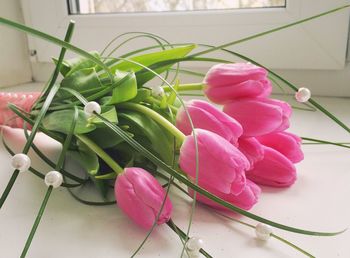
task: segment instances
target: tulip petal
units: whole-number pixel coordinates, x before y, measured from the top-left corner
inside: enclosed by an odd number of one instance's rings
[[[140,168],[126,168],[122,174],[118,176],[115,185],[115,193],[118,206],[137,224],[146,229],[150,229],[156,219],[164,200],[165,195],[165,191],[156,179],[148,172]],[[170,219],[172,211],[172,205],[169,198],[167,196],[162,211],[157,221],[158,225],[166,222]]]
[[[203,183],[205,184],[209,182],[216,189],[225,193],[229,193],[233,185],[234,194],[238,194],[243,190],[245,183],[245,178],[244,171],[249,168],[249,162],[243,154],[234,146],[220,136],[212,132],[200,129],[195,129],[198,143],[199,172],[198,175],[198,181],[200,185]],[[194,139],[193,135],[189,135],[185,140],[180,150],[179,164],[181,169],[185,172],[192,178],[196,178],[196,155]]]
[[[289,125],[289,117],[291,113],[291,110],[288,104],[278,101],[268,99],[260,98],[254,99],[244,99],[236,101],[229,103],[224,106],[224,112],[226,113],[235,119],[242,125],[243,129],[243,136],[248,137],[254,136],[258,136],[286,129]]]
[[[240,208],[247,210],[251,209],[258,201],[259,196],[261,192],[260,187],[251,181],[247,179],[246,184],[243,190],[239,195],[235,195],[231,193],[227,194],[222,193],[217,191],[209,186],[201,186],[205,189],[211,193],[224,200]],[[196,200],[200,201],[200,202],[220,210],[229,210],[221,205],[198,193],[196,195]],[[194,197],[194,191],[189,188],[188,191],[190,196]]]
[[[207,102],[199,100],[193,100],[188,102],[186,106],[191,117],[192,122],[195,128],[199,128],[211,131],[216,133],[235,145],[237,143],[237,139],[241,136],[243,131],[241,125],[237,121],[218,109],[214,106]],[[190,124],[189,120],[186,114],[182,108],[180,108],[177,114],[176,123],[177,128],[182,131],[186,135],[190,135],[192,132],[192,128]]]
[[[278,151],[288,158],[288,159],[294,163],[297,163],[304,159],[304,155],[301,149],[301,138],[291,133],[285,132],[280,132],[257,137],[257,138],[261,144],[265,145]]]
[[[296,169],[293,163],[283,155],[277,151],[271,148],[264,146],[264,158],[260,161],[255,164],[253,169],[246,172],[246,176],[255,183],[269,186],[282,187],[290,186],[295,182],[296,178]]]
[[[246,156],[250,163],[250,169],[253,169],[255,163],[263,159],[264,155],[264,151],[263,147],[259,141],[254,137],[251,137],[247,138],[240,138],[238,142],[239,146],[239,150]]]

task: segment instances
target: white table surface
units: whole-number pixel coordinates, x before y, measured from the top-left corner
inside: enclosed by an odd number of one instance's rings
[[[292,187],[285,189],[264,188],[260,201],[251,211],[265,217],[288,225],[321,231],[335,231],[348,227],[350,223],[350,178],[349,163],[350,149],[324,145],[308,145],[303,147],[306,159],[298,165],[298,180]],[[75,201],[63,187],[53,192],[27,257],[36,258],[60,258],[71,257],[98,258],[129,257],[142,241],[147,233],[134,225],[115,206],[101,207],[86,206]],[[205,242],[205,248],[213,257],[262,258],[304,257],[303,255],[275,239],[271,239],[265,243],[256,240],[253,230],[218,216],[209,209],[199,205],[196,210],[192,226],[191,235],[200,236]],[[21,173],[4,206],[0,211],[0,257],[8,258],[19,257],[45,193],[46,187],[41,180],[29,173]],[[295,111],[293,116],[291,131],[307,137],[350,142],[349,134],[333,123],[320,112],[311,112]],[[282,231],[276,229],[275,233],[285,237],[318,257],[350,257],[350,230],[336,237],[312,237]],[[182,245],[176,234],[165,225],[157,228],[139,253],[138,257],[180,257]],[[183,230],[187,225],[191,203],[189,199],[175,191],[170,194],[174,205],[173,219]],[[324,104],[350,126],[350,99],[318,98]],[[9,154],[0,146],[0,190],[3,191],[12,173],[9,163]],[[48,153],[53,157],[59,153],[60,145],[51,144]],[[43,171],[49,171],[48,167],[35,159],[34,167]],[[245,222],[250,220],[241,217]]]

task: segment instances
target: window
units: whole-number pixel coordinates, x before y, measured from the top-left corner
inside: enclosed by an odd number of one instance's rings
[[[276,7],[285,7],[287,1],[283,0],[209,0],[174,0],[170,1],[154,0],[150,0],[146,1],[142,0],[127,1],[123,0],[72,0],[68,2],[70,14],[85,14],[108,13],[152,12],[177,11],[213,10],[249,8]]]
[[[75,34],[72,42],[87,50],[101,50],[112,38],[122,33],[133,31],[142,31],[154,33],[163,37],[173,43],[194,42],[217,45],[244,37],[282,25],[346,4],[346,0],[334,0],[330,1],[318,0],[263,0],[259,1],[247,0],[218,0],[214,1],[194,0],[163,1],[157,0],[144,1],[140,0],[126,1],[125,7],[98,7],[98,4],[111,4],[115,5],[125,1],[97,0],[71,0],[67,1],[57,0],[40,0],[22,1],[26,24],[57,36],[63,38],[68,23],[71,18],[77,22]],[[349,10],[343,10],[325,17],[282,31],[234,46],[232,49],[247,55],[272,68],[285,69],[343,69],[345,64],[349,18]],[[60,48],[38,39],[30,38],[29,43],[30,49],[37,51],[36,61],[41,62],[50,61],[52,56],[56,56]],[[195,3],[210,2],[210,5],[193,8]],[[144,46],[144,42],[135,41],[133,46],[137,47]],[[173,7],[169,6],[173,2],[180,2],[184,4]],[[151,3],[164,3],[155,5],[151,7]],[[230,3],[226,8],[223,3]],[[76,13],[89,14],[90,15],[80,15]],[[141,6],[135,3],[144,3]]]

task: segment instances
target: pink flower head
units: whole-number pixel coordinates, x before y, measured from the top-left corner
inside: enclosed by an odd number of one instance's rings
[[[262,143],[264,145],[274,149],[281,153],[294,163],[297,163],[304,159],[304,155],[301,149],[301,138],[294,134],[287,132],[278,132],[280,133],[275,133],[261,136],[256,138],[260,141],[258,142]]]
[[[205,93],[208,98],[215,103],[224,104],[236,99],[243,98],[265,97],[270,94],[272,89],[270,81],[267,78],[267,72],[264,68],[248,63],[235,63],[233,64],[218,64],[212,67],[207,73],[204,82],[207,86],[205,90]]]
[[[248,179],[247,178],[246,184],[243,190],[240,194],[236,195],[231,193],[227,194],[217,191],[209,186],[201,186],[206,190],[220,198],[240,208],[247,210],[251,209],[258,201],[259,196],[261,192],[260,187]],[[214,208],[222,210],[226,210],[227,209],[223,206],[198,193],[196,195],[196,200],[201,202]],[[195,192],[189,188],[189,194],[193,197]]]
[[[238,148],[246,157],[249,160],[250,164],[250,169],[253,169],[255,163],[263,159],[264,155],[264,149],[262,144],[254,137],[249,137],[245,138],[240,138],[238,142],[239,145]]]
[[[231,143],[236,144],[238,139],[242,134],[243,130],[241,125],[237,121],[218,109],[216,107],[205,101],[197,100],[190,100],[186,106],[191,117],[194,127],[207,130],[215,133],[221,136]],[[189,120],[183,108],[180,108],[177,114],[176,121],[176,127],[186,135],[190,135],[192,131]]]
[[[24,111],[29,112],[35,102],[41,94],[40,92],[22,92],[10,93],[0,92],[0,125],[6,125],[15,128],[22,128],[24,123],[22,119],[15,114],[12,110],[8,108],[8,104],[11,103],[15,105]]]
[[[254,168],[246,172],[246,176],[255,183],[269,186],[280,187],[284,187],[292,185],[296,179],[296,169],[293,163],[281,153],[271,148],[264,146],[264,158],[260,161],[254,164]]]
[[[161,208],[166,194],[164,190],[157,180],[148,172],[141,168],[132,167],[130,168],[125,168],[124,172],[117,177],[115,184],[115,195],[117,204],[128,217],[140,226],[146,229],[150,229],[154,223]],[[169,198],[167,196],[162,211],[156,223],[160,225],[170,220],[172,211],[172,204]]]
[[[243,136],[248,137],[255,136],[259,136],[275,132],[283,131],[289,127],[289,119],[291,115],[292,110],[289,104],[283,101],[272,99],[258,98],[253,99],[243,99],[235,101],[229,103],[224,106],[224,112],[226,113],[235,119],[242,125],[243,129]]]
[[[197,136],[199,165],[198,180],[198,185],[211,185],[212,188],[224,193],[231,193],[237,195],[243,191],[245,184],[245,172],[249,167],[249,162],[243,154],[233,145],[220,136],[212,132],[201,129],[196,129],[195,131]],[[186,136],[186,138],[180,150],[179,164],[181,169],[194,181],[196,177],[196,157],[195,144],[193,135]]]

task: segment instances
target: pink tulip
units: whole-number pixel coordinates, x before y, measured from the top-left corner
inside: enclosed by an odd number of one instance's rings
[[[33,105],[40,95],[42,93],[36,92],[22,92],[10,93],[0,92],[0,125],[5,125],[16,128],[23,128],[23,120],[19,117],[11,110],[8,108],[8,104],[11,103],[15,105],[24,111],[29,112]]]
[[[293,134],[288,132],[278,132],[280,133],[275,133],[261,136],[256,138],[260,141],[258,142],[262,143],[264,145],[274,149],[281,153],[294,163],[297,163],[304,159],[304,155],[301,149],[301,138],[296,135]]]
[[[269,186],[282,187],[290,186],[295,182],[296,178],[296,169],[293,163],[281,153],[271,148],[264,146],[264,158],[260,161],[254,164],[254,168],[246,172],[246,176],[255,183]]]
[[[236,144],[238,139],[242,134],[242,127],[237,121],[218,109],[216,107],[205,101],[197,100],[190,100],[186,106],[191,117],[192,122],[195,128],[199,128],[207,130],[215,133],[221,136],[231,143]],[[192,131],[189,120],[183,108],[180,108],[177,114],[176,121],[176,127],[186,135],[190,135]]]
[[[289,104],[283,101],[272,99],[258,98],[253,99],[243,99],[235,101],[229,103],[224,106],[224,112],[226,113],[235,119],[242,125],[243,129],[243,136],[248,137],[255,136],[259,136],[275,132],[283,131],[289,127],[289,118],[292,112],[291,108]]]
[[[201,129],[195,129],[198,143],[199,170],[198,177],[198,185],[211,185],[212,188],[223,193],[231,193],[237,195],[243,191],[245,184],[245,172],[249,167],[249,162],[246,158],[237,148],[220,136],[212,132]],[[187,136],[180,150],[179,164],[181,169],[194,181],[196,177],[196,156],[194,138],[192,134],[191,136]]]
[[[220,198],[240,208],[247,210],[251,209],[258,201],[259,196],[261,192],[261,188],[251,181],[247,179],[246,184],[243,190],[240,194],[236,195],[232,194],[233,193],[225,194],[217,191],[209,186],[203,186],[206,190]],[[201,202],[214,208],[222,210],[226,210],[227,209],[223,206],[198,193],[196,195],[196,200]],[[194,191],[191,189],[189,189],[190,196],[194,197]]]
[[[224,104],[236,99],[243,98],[265,97],[270,94],[272,89],[270,81],[267,78],[267,72],[265,69],[249,63],[236,63],[234,64],[217,64],[210,69],[206,75],[204,82],[207,86],[205,90],[205,93],[208,98],[215,103]]]
[[[117,177],[115,184],[115,195],[117,204],[128,217],[140,226],[146,229],[150,229],[154,223],[162,206],[163,201],[166,194],[164,190],[157,180],[148,172],[141,168],[132,167],[130,168],[125,168],[124,172]],[[160,225],[170,220],[172,211],[172,204],[169,198],[167,197],[160,215],[156,223]]]
[[[254,137],[249,137],[247,138],[240,138],[238,142],[238,149],[245,155],[248,160],[250,164],[250,168],[249,170],[254,168],[254,164],[259,161],[263,159],[264,155],[264,150],[262,144]]]

